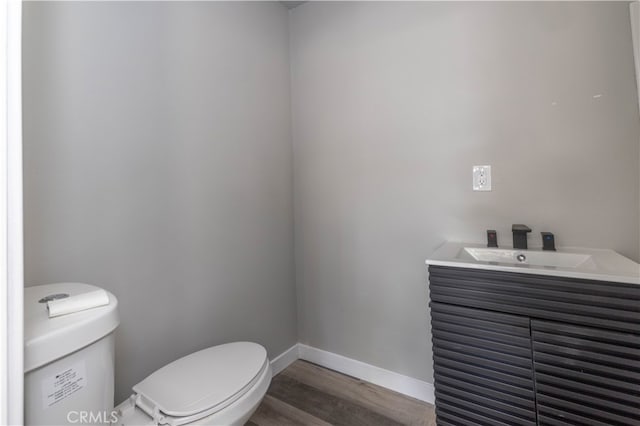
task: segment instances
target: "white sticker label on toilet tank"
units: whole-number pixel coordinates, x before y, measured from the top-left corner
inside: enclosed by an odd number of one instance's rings
[[[52,376],[45,378],[42,382],[43,404],[43,408],[47,408],[69,397],[82,389],[86,386],[85,362],[81,361],[67,368]]]

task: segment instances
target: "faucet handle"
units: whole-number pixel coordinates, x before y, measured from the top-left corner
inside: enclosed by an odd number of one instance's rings
[[[527,226],[523,224],[513,224],[512,227],[512,232],[517,233],[528,233],[532,231],[532,229]]]
[[[543,250],[557,251],[556,250],[555,245],[554,234],[550,232],[541,232],[542,239],[543,245]]]
[[[487,247],[492,247],[496,248],[498,247],[497,240],[497,232],[494,230],[487,230]]]

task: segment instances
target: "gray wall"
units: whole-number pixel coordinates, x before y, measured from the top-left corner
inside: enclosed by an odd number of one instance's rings
[[[533,228],[532,241],[540,245],[540,231],[554,231],[558,245],[612,248],[637,261],[639,257],[639,152],[640,130],[631,41],[628,3],[362,3],[310,2],[291,10],[291,38],[296,270],[300,342],[425,380],[432,380],[425,260],[444,240],[483,242],[486,229],[498,229],[500,244],[511,244],[510,224],[525,223]],[[493,165],[493,192],[481,193],[471,191],[471,169],[474,164]]]
[[[123,324],[117,332],[117,401],[127,396],[132,385],[163,364],[197,349],[231,340],[254,340],[265,344],[273,357],[297,341],[292,194],[295,201],[295,262],[300,341],[414,377],[431,381],[425,259],[443,240],[483,241],[486,228],[497,228],[501,245],[510,243],[510,223],[522,222],[534,227],[533,242],[541,229],[556,232],[558,244],[611,248],[639,260],[640,126],[636,100],[627,3],[306,3],[290,11],[273,3],[24,3],[24,106],[26,278],[29,285],[60,281],[83,281],[103,286],[119,296]],[[494,192],[471,192],[471,165],[492,164]],[[295,166],[292,172],[290,123],[293,129]]]
[[[26,282],[30,285],[61,281],[81,281],[105,287],[120,298],[121,325],[117,333],[117,402],[129,395],[131,386],[167,362],[207,346],[233,340],[252,340],[264,344],[273,357],[297,342],[293,256],[292,178],[287,10],[279,3],[38,3],[24,3],[24,106]]]

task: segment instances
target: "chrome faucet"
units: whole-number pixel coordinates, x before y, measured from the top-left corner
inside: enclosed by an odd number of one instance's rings
[[[521,224],[512,224],[513,242],[513,249],[528,249],[527,242],[527,234],[532,231],[528,226]]]

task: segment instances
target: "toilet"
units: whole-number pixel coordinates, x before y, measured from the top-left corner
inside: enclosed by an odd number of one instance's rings
[[[113,409],[114,379],[114,340],[113,333],[119,324],[116,296],[108,292],[110,304],[54,318],[48,318],[46,301],[96,291],[98,287],[80,283],[58,283],[25,288],[25,425],[71,424],[120,425],[244,425],[262,401],[271,380],[272,372],[266,351],[261,345],[249,342],[233,342],[200,350],[172,362],[157,370],[133,387],[131,396]]]
[[[116,407],[117,420],[111,424],[124,426],[135,425],[227,425],[244,425],[249,419],[264,397],[271,380],[271,367],[265,349],[256,343],[244,342],[235,342],[208,348],[191,354],[172,362],[153,373],[133,387],[133,395],[127,400]]]

